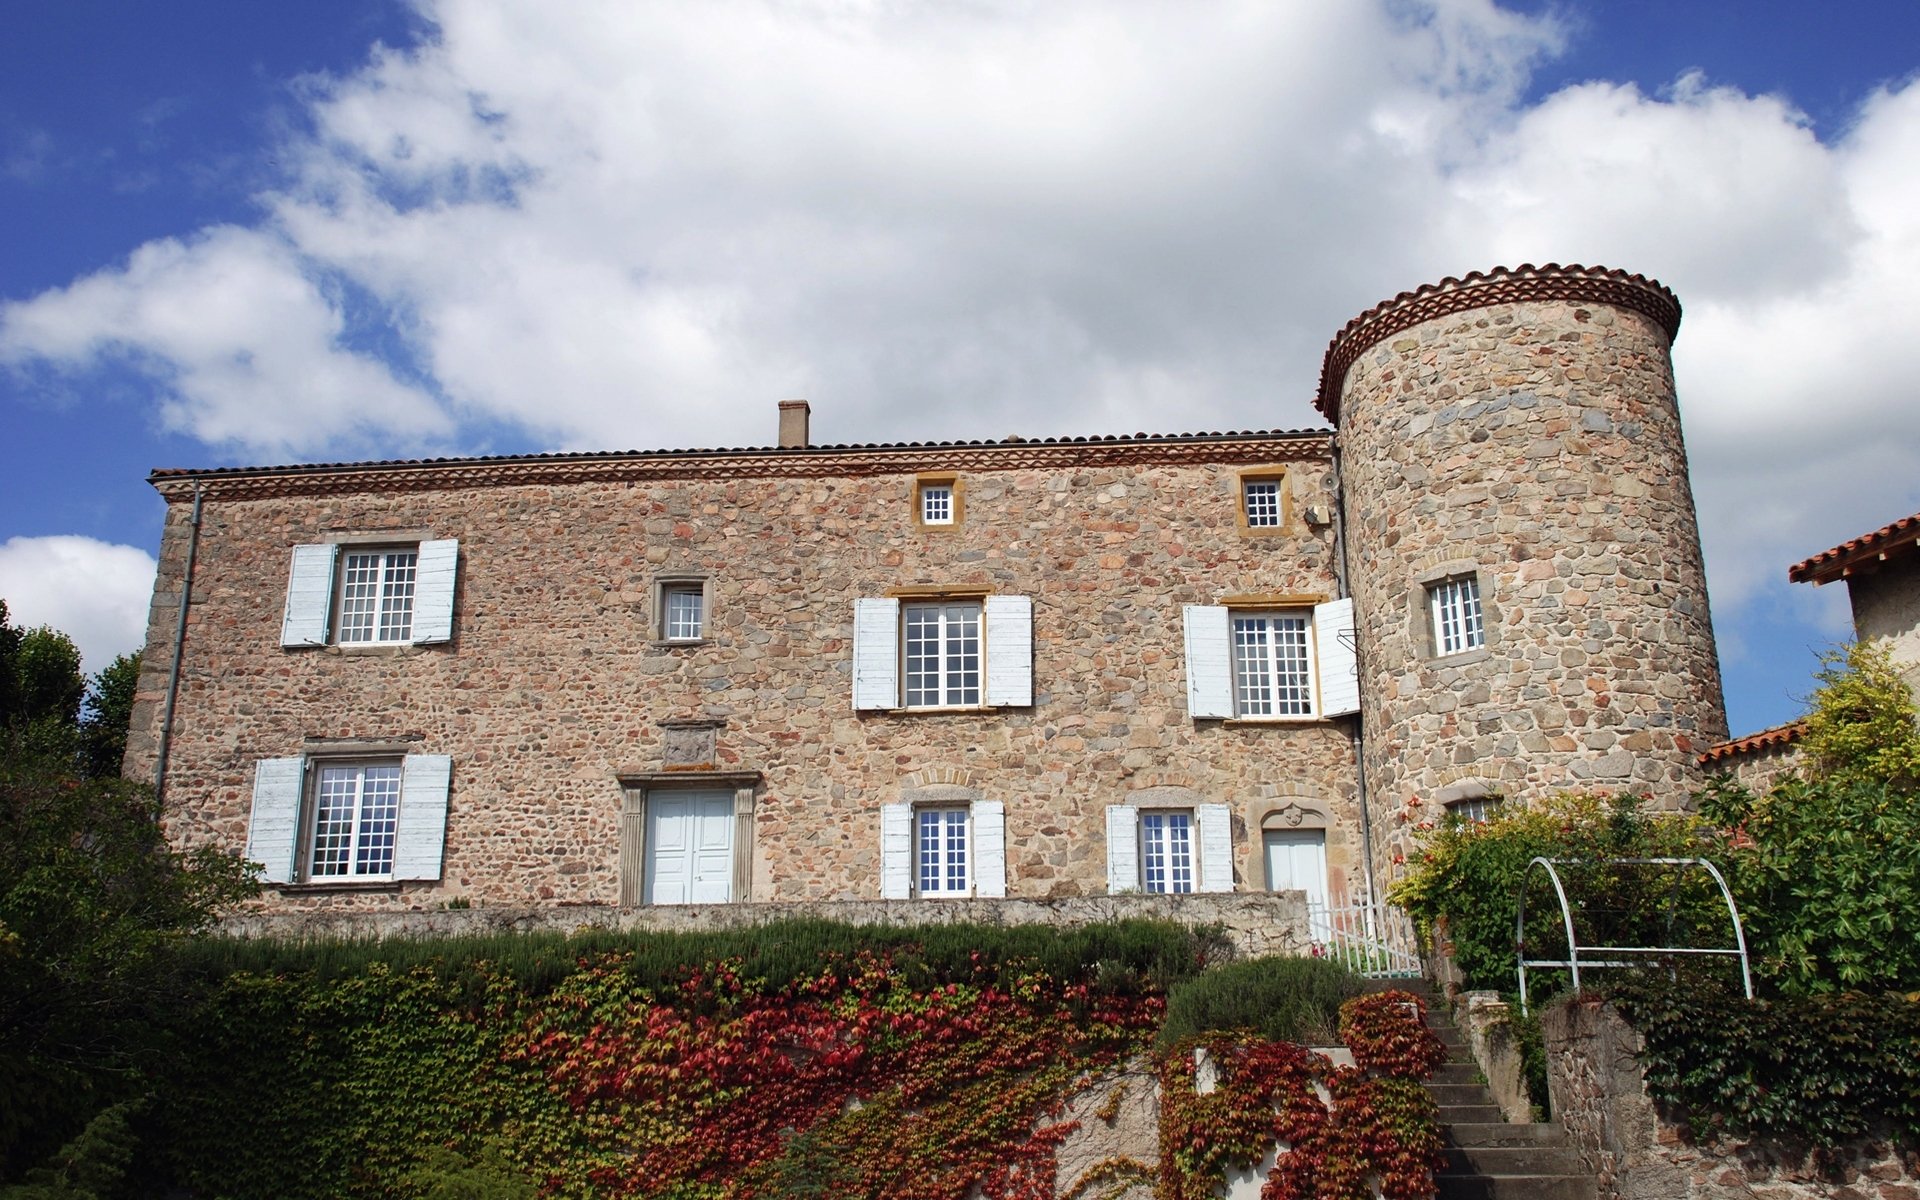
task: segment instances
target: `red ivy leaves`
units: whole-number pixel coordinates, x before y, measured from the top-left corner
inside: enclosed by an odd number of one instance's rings
[[[1344,1043],[1352,1050],[1358,1065],[1374,1074],[1417,1081],[1427,1079],[1446,1059],[1446,1048],[1424,1022],[1425,1004],[1418,996],[1404,991],[1390,990],[1357,997],[1344,1003],[1340,1008],[1339,1031]]]

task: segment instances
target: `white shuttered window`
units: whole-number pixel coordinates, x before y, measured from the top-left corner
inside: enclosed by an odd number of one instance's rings
[[[284,758],[261,760],[256,767],[247,849],[248,857],[264,864],[266,882],[279,883],[438,879],[442,870],[451,760],[445,755],[410,755],[361,760]]]
[[[435,644],[451,641],[458,556],[458,540],[443,539],[402,546],[375,547],[317,544],[294,546],[280,640],[283,646]]]
[[[980,600],[901,601],[893,598],[862,598],[855,601],[853,652],[853,703],[856,710],[1025,707],[1033,703],[1032,600],[1028,596],[995,594]]]

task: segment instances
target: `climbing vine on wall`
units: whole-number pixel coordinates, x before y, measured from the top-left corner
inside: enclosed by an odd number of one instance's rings
[[[1349,1000],[1341,1009],[1340,1028],[1361,1067],[1335,1067],[1328,1058],[1295,1044],[1232,1033],[1207,1034],[1163,1057],[1159,1200],[1212,1200],[1231,1166],[1257,1165],[1276,1142],[1282,1147],[1263,1187],[1262,1200],[1369,1200],[1375,1181],[1389,1200],[1421,1200],[1432,1195],[1441,1146],[1434,1103],[1420,1084],[1444,1058],[1444,1048],[1424,1024],[1422,1002],[1406,992],[1389,992]],[[1215,1077],[1210,1090],[1200,1090],[1194,1048],[1204,1051]]]

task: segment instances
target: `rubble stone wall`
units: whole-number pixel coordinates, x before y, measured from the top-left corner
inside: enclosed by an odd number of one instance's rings
[[[264,905],[335,909],[433,908],[455,898],[488,905],[617,903],[623,771],[755,772],[747,901],[871,900],[880,893],[880,807],[917,788],[960,787],[1005,804],[1009,896],[1040,899],[1105,893],[1104,808],[1149,787],[1233,806],[1236,889],[1264,890],[1261,819],[1303,800],[1326,811],[1334,901],[1363,894],[1351,720],[1197,723],[1187,717],[1181,606],[1239,595],[1334,596],[1332,527],[1305,522],[1306,507],[1332,508],[1326,438],[1281,434],[1207,449],[1214,460],[1057,468],[961,468],[965,519],[952,529],[926,528],[912,520],[915,473],[835,475],[829,455],[814,477],[757,475],[751,458],[707,476],[230,495],[212,487],[204,504],[166,788],[166,827],[177,843],[245,848],[255,761],[300,754],[307,738],[395,740],[454,760],[443,877],[440,883],[275,891]],[[855,712],[850,695],[854,599],[917,586],[985,590],[1033,597],[1033,706],[941,712]],[[389,531],[396,540],[459,538],[459,576],[451,644],[387,649],[282,649],[279,633],[293,545]],[[137,777],[153,771],[188,538],[191,502],[172,494],[127,767]],[[688,571],[713,577],[709,639],[691,646],[658,641],[652,612],[655,578]],[[1286,471],[1286,526],[1254,535],[1238,527],[1239,475],[1272,454]],[[710,764],[670,760],[664,721],[716,721]]]
[[[1384,873],[1413,851],[1416,825],[1440,815],[1435,794],[1458,783],[1524,800],[1571,788],[1643,792],[1677,806],[1698,780],[1695,756],[1725,736],[1724,705],[1665,327],[1638,310],[1579,300],[1503,300],[1499,285],[1485,284],[1486,302],[1391,333],[1361,353],[1340,383],[1340,460],[1358,625],[1367,789]],[[1486,620],[1486,646],[1441,657],[1429,629],[1427,588],[1436,581],[1476,577]]]
[[[1920,1200],[1920,1150],[1900,1148],[1888,1140],[1864,1140],[1817,1154],[1806,1145],[1771,1139],[1693,1139],[1685,1129],[1668,1122],[1649,1095],[1640,1063],[1641,1038],[1610,1004],[1576,1001],[1549,1007],[1541,1013],[1553,1112],[1569,1131],[1585,1165],[1597,1175],[1602,1200]]]

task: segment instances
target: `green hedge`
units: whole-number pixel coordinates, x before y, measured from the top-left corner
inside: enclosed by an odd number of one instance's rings
[[[1671,1106],[1695,1131],[1780,1135],[1828,1145],[1862,1136],[1893,1132],[1911,1145],[1920,1145],[1920,993],[1838,993],[1750,1001],[1703,981],[1666,982],[1645,975],[1616,989],[1615,999],[1647,1043],[1643,1058],[1652,1095]]]

